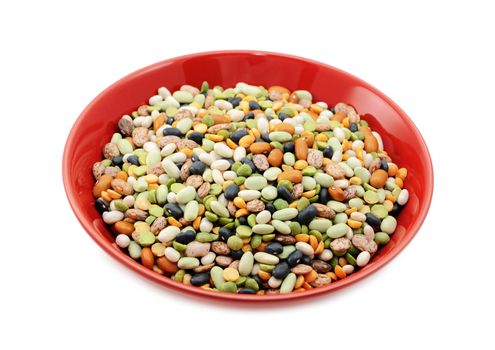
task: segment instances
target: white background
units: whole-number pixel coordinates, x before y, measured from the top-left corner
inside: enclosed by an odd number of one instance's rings
[[[493,316],[495,311],[494,266],[493,183],[494,87],[495,70],[493,10],[481,2],[411,2],[409,6],[397,1],[331,2],[321,1],[250,1],[153,2],[141,1],[108,3],[85,1],[2,1],[0,5],[1,208],[0,287],[0,349],[48,348],[52,349],[125,348],[230,348],[364,348],[368,349],[417,348],[493,348]],[[61,164],[64,142],[80,111],[103,89],[126,74],[151,63],[182,54],[219,49],[257,49],[296,54],[331,64],[361,77],[386,93],[412,117],[428,144],[434,162],[436,186],[430,213],[416,238],[392,263],[362,282],[325,297],[281,307],[239,307],[172,292],[140,278],[106,255],[84,232],[71,211],[62,188]]]

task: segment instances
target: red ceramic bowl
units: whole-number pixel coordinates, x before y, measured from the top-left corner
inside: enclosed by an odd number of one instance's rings
[[[66,143],[63,159],[63,177],[66,193],[73,211],[86,231],[106,252],[126,266],[149,279],[172,288],[213,298],[248,301],[285,300],[307,297],[329,292],[349,285],[374,272],[394,258],[414,237],[424,220],[430,205],[433,189],[433,172],[429,152],[421,135],[411,120],[393,101],[369,84],[345,72],[325,64],[302,58],[282,54],[256,51],[222,51],[195,54],[169,59],[144,68],[127,76],[110,86],[92,101],[81,114],[72,128]],[[149,270],[133,260],[115,245],[113,235],[103,222],[93,205],[92,189],[94,182],[91,169],[94,162],[100,160],[102,147],[111,137],[121,116],[132,111],[156,93],[158,87],[166,86],[170,89],[178,89],[183,83],[199,86],[205,79],[212,85],[233,86],[240,81],[263,86],[282,85],[292,90],[303,89],[311,91],[315,100],[322,100],[332,105],[342,101],[353,105],[375,131],[381,134],[385,148],[399,166],[407,168],[409,173],[405,186],[410,192],[409,202],[399,216],[397,229],[390,242],[374,256],[370,264],[346,278],[323,287],[300,293],[261,296],[213,292],[179,283]]]

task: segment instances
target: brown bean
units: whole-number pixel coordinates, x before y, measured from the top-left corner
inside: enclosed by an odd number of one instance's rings
[[[158,266],[164,273],[169,274],[173,274],[177,272],[178,270],[177,264],[170,262],[164,255],[156,260],[156,262]]]
[[[100,177],[100,178],[96,183],[93,188],[93,195],[95,198],[99,198],[101,194],[102,191],[106,191],[107,190],[111,187],[111,183],[113,179],[114,178],[110,175],[105,174]]]
[[[302,180],[302,172],[298,170],[288,170],[279,174],[278,179],[279,182],[283,180],[288,180],[292,182],[293,183],[300,183]]]
[[[154,264],[154,256],[150,248],[148,247],[146,247],[141,250],[141,261],[143,265],[144,266],[149,269],[152,269]]]
[[[134,225],[131,223],[124,221],[118,221],[113,226],[115,231],[120,234],[131,235],[134,231]]]
[[[268,153],[272,149],[270,144],[266,142],[254,142],[250,147],[249,149],[252,154],[257,154]]]
[[[302,137],[300,137],[294,141],[295,151],[296,158],[300,160],[306,160],[308,155],[308,147],[306,142],[306,138]]]
[[[370,185],[378,189],[383,187],[388,179],[388,173],[382,169],[376,169],[372,174],[370,178]]]
[[[271,166],[276,167],[280,167],[283,161],[283,153],[280,149],[276,148],[274,148],[270,153],[268,157],[268,161]]]

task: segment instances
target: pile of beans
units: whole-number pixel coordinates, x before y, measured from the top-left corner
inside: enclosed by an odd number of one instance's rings
[[[324,102],[314,102],[310,92],[303,90],[290,91],[282,86],[263,87],[239,83],[233,88],[209,87],[205,81],[200,89],[186,84],[172,94],[164,87],[130,115],[124,115],[118,123],[118,130],[103,148],[103,160],[93,165],[95,206],[115,234],[115,244],[147,268],[181,283],[222,292],[253,294],[290,293],[320,287],[346,277],[367,264],[380,247],[388,243],[397,226],[396,217],[408,200],[408,190],[403,188],[407,170],[396,165],[384,150],[380,135],[372,130],[351,105],[339,103],[331,108]]]

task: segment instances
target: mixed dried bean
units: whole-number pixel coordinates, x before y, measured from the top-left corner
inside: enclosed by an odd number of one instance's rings
[[[303,90],[290,91],[282,86],[263,87],[239,83],[233,88],[209,87],[205,81],[200,88],[187,85],[172,93],[164,87],[130,115],[124,115],[118,123],[118,130],[103,148],[104,159],[93,165],[95,206],[115,234],[115,244],[147,268],[182,283],[222,292],[254,294],[290,293],[324,286],[343,278],[369,263],[380,247],[388,243],[397,226],[396,217],[409,198],[408,190],[403,188],[407,170],[396,165],[384,150],[380,135],[372,130],[351,105],[340,103],[330,108],[325,102],[314,102],[310,92]]]

